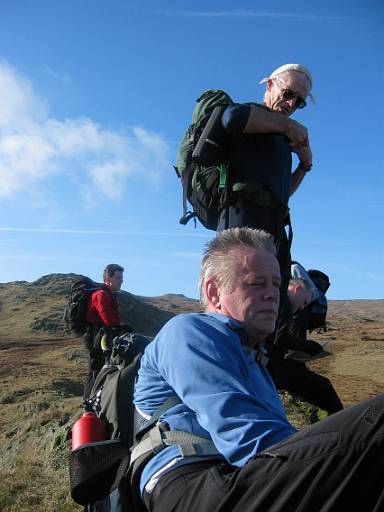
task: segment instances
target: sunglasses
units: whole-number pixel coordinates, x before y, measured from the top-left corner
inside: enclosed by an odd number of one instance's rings
[[[286,88],[282,89],[282,96],[284,100],[289,100],[296,99],[295,104],[295,108],[297,109],[301,109],[305,108],[307,104],[305,100],[296,93],[290,89],[289,88]],[[277,79],[281,84],[286,85],[284,81],[276,77],[276,81]]]

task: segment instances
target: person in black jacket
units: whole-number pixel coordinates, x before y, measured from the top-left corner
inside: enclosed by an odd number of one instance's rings
[[[268,347],[270,359],[268,367],[278,389],[284,389],[297,395],[332,414],[344,408],[332,384],[329,379],[307,368],[305,363],[286,357],[289,350],[301,351],[313,356],[319,354],[323,349],[319,343],[299,337],[294,333],[293,314],[307,306],[312,300],[312,291],[303,279],[290,279],[287,296],[281,308],[274,340],[268,340]]]
[[[290,241],[286,235],[285,226],[290,225],[288,204],[289,198],[297,189],[312,166],[312,155],[307,128],[289,117],[297,111],[305,107],[307,98],[313,99],[311,92],[313,80],[310,71],[301,64],[285,64],[274,71],[259,83],[266,82],[266,87],[263,104],[253,102],[232,104],[223,113],[222,124],[230,138],[230,146],[228,168],[229,188],[226,208],[222,211],[218,226],[218,231],[234,227],[250,227],[265,230],[274,237],[282,276],[282,297],[286,292],[290,276]],[[292,166],[292,152],[297,155],[299,163],[295,170]]]

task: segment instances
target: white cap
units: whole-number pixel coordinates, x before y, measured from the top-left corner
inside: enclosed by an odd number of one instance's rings
[[[312,88],[313,81],[312,76],[308,69],[302,64],[297,64],[292,63],[286,64],[281,66],[273,71],[270,76],[264,78],[259,82],[260,84],[266,82],[271,79],[275,78],[278,75],[284,72],[291,71],[296,71],[301,73],[306,76],[310,83],[310,88]],[[308,95],[313,103],[316,102],[314,97],[310,92]]]

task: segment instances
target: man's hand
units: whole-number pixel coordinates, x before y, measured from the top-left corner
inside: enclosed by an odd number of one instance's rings
[[[309,146],[308,132],[307,128],[294,120],[290,119],[287,127],[285,131],[285,136],[288,138],[292,151],[297,152],[301,151],[303,147]]]
[[[307,145],[302,146],[301,150],[294,151],[298,156],[300,161],[299,166],[305,171],[309,170],[312,166],[312,152],[308,141]]]

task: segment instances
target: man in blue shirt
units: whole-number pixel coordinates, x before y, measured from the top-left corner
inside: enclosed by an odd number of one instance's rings
[[[351,499],[358,510],[372,511],[384,506],[383,397],[357,405],[297,433],[288,421],[272,380],[265,366],[267,361],[261,345],[267,336],[274,331],[279,305],[280,272],[272,236],[264,232],[248,228],[236,228],[224,231],[208,244],[203,259],[200,275],[200,293],[206,313],[177,316],[169,321],[146,350],[142,359],[134,402],[139,415],[147,419],[168,399],[176,395],[181,400],[160,416],[159,435],[166,430],[186,432],[199,437],[157,450],[141,473],[141,493],[148,510],[156,512],[175,511],[223,512],[234,511],[340,511]],[[376,467],[375,472],[369,471],[370,466]]]

